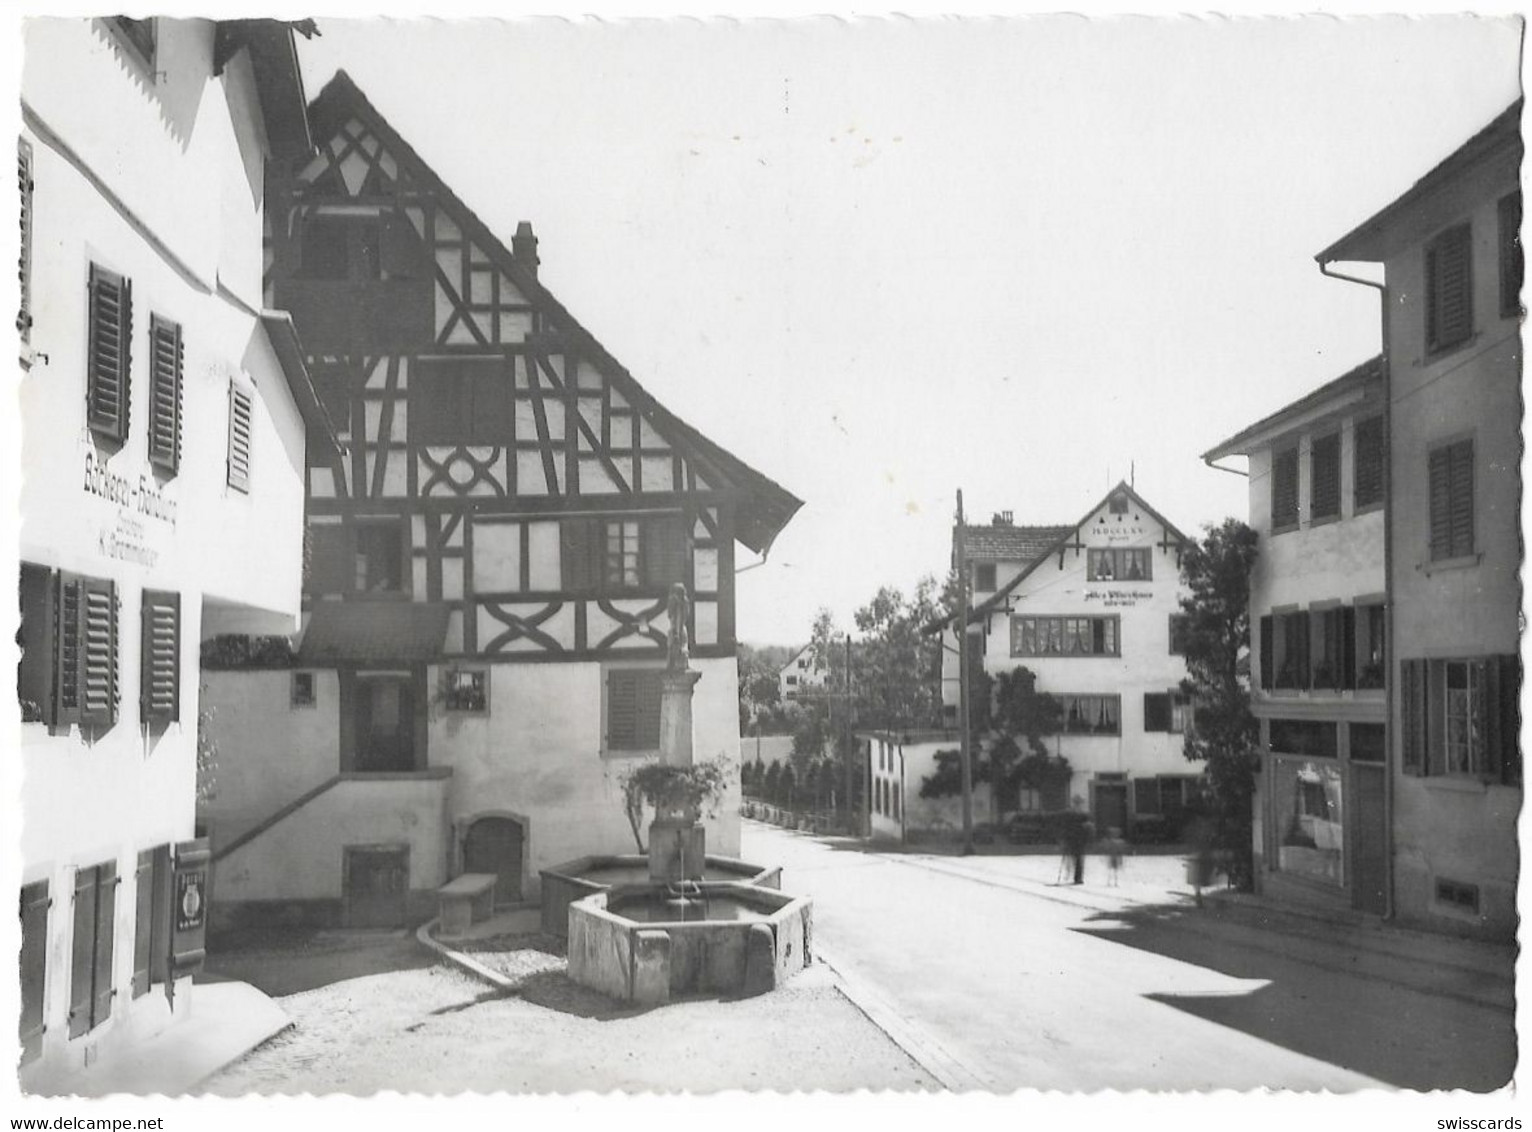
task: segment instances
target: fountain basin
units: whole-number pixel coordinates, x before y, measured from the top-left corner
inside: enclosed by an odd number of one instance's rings
[[[650,882],[648,858],[641,855],[587,856],[542,870],[540,890],[541,931],[562,938],[568,935],[568,909],[573,902],[620,885],[646,885]],[[728,857],[706,856],[702,882],[741,882],[760,887],[775,889],[780,887],[781,867],[766,868]]]
[[[807,898],[790,896],[777,890],[733,882],[703,883],[699,886],[707,918],[692,919],[699,909],[682,909],[678,919],[672,897],[662,885],[624,885],[591,894],[568,905],[568,970],[572,980],[625,1002],[655,1006],[689,994],[757,994],[769,991],[811,962],[812,904]]]

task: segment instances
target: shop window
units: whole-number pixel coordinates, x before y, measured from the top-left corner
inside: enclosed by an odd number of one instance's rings
[[[1462,224],[1440,234],[1425,247],[1425,259],[1427,323],[1426,334],[1428,353],[1439,353],[1469,340],[1473,330],[1471,250],[1469,224]]]
[[[1011,656],[1119,656],[1119,618],[1114,615],[1101,617],[1031,616],[1012,616]]]
[[[181,327],[175,323],[152,314],[150,328],[150,352],[149,457],[151,464],[169,477],[178,472],[181,445],[182,421],[182,386],[184,351]]]
[[[1061,706],[1063,732],[1074,734],[1120,734],[1120,696],[1115,694],[1105,695],[1086,695],[1067,694],[1056,696]]]
[[[1465,777],[1507,784],[1520,784],[1521,763],[1518,745],[1520,664],[1516,654],[1458,659],[1411,659],[1401,663],[1402,753],[1405,774]]]
[[[659,746],[660,712],[663,673],[661,669],[613,668],[606,672],[606,749],[615,754],[633,754],[657,750]]]
[[[231,381],[229,388],[229,421],[227,443],[227,486],[243,493],[249,493],[250,487],[253,429],[253,397],[252,392]]]
[[[290,705],[295,708],[311,708],[316,706],[317,702],[315,676],[314,672],[293,672],[291,676]]]
[[[71,1038],[83,1035],[102,1023],[110,1016],[114,994],[112,975],[117,879],[116,861],[110,861],[77,870],[73,898],[73,924],[68,1031]]]
[[[179,720],[180,662],[180,595],[176,593],[146,590],[142,594],[141,622],[140,718],[145,723],[162,725]]]
[[[132,305],[131,283],[122,276],[93,263],[90,267],[87,365],[87,420],[90,430],[101,440],[116,444],[124,443],[129,432]]]
[[[1310,519],[1315,520],[1338,517],[1340,513],[1340,437],[1338,433],[1313,438],[1310,453]]]
[[[1273,532],[1296,527],[1298,523],[1298,448],[1294,445],[1273,454],[1271,476],[1271,523]]]
[[[1520,234],[1522,218],[1522,196],[1519,190],[1502,198],[1498,203],[1498,220],[1500,311],[1502,317],[1514,318],[1524,314],[1520,299],[1524,275],[1524,257]]]
[[[1465,557],[1474,554],[1474,455],[1472,438],[1432,448],[1428,458],[1430,559],[1436,561]]]
[[[48,921],[51,904],[48,881],[44,880],[24,885],[20,891],[21,944],[19,957],[21,1001],[19,1032],[22,1063],[31,1061],[39,1055],[46,1026],[45,994],[48,959]]]
[[[1272,760],[1272,816],[1278,840],[1277,867],[1280,871],[1335,886],[1345,885],[1344,854],[1345,820],[1342,773],[1339,764],[1274,756]]]
[[[488,695],[489,683],[488,670],[481,667],[452,667],[445,670],[443,677],[443,693],[446,710],[459,712],[484,713],[488,712]]]
[[[1357,422],[1354,431],[1354,507],[1357,512],[1382,503],[1384,492],[1384,474],[1386,442],[1383,426],[1383,417],[1379,415]]]
[[[1152,552],[1147,548],[1102,548],[1087,550],[1088,581],[1152,581]]]

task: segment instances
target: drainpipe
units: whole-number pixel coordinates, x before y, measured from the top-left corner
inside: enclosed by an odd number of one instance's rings
[[[1385,829],[1387,833],[1387,850],[1384,861],[1384,919],[1391,920],[1395,917],[1393,816],[1394,802],[1394,714],[1397,680],[1394,674],[1396,648],[1393,575],[1392,410],[1391,367],[1389,355],[1391,306],[1387,299],[1386,284],[1331,269],[1329,261],[1315,259],[1323,276],[1372,288],[1378,293],[1381,311],[1381,367],[1383,382],[1383,426],[1386,457],[1383,467],[1384,491],[1385,640],[1386,664],[1384,684],[1385,696],[1385,750],[1384,785]]]

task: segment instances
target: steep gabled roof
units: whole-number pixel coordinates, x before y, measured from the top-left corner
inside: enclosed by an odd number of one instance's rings
[[[309,116],[315,138],[326,138],[350,116],[360,117],[390,151],[413,166],[414,173],[453,213],[456,221],[533,304],[542,305],[584,358],[596,365],[661,432],[690,448],[698,460],[741,494],[735,537],[755,553],[765,553],[779,532],[803,504],[797,497],[711,440],[663,406],[610,353],[466,205],[381,114],[344,70],[338,70],[310,105]]]
[[[1217,445],[1201,457],[1206,463],[1230,455],[1247,454],[1259,437],[1268,437],[1314,412],[1332,405],[1337,408],[1360,401],[1372,385],[1381,385],[1383,378],[1383,359],[1378,355],[1284,407],[1265,417]]]
[[[1122,481],[1108,492],[1073,525],[1056,529],[1064,532],[1012,580],[970,611],[969,619],[970,623],[979,619],[1001,606],[1020,584],[1033,574],[1039,566],[1055,553],[1062,553],[1070,539],[1104,506],[1116,495],[1122,493],[1163,527],[1166,534],[1183,543],[1189,540],[1181,532],[1143,499],[1126,481]]]
[[[1520,127],[1523,100],[1518,99],[1460,147],[1436,165],[1403,194],[1315,257],[1320,264],[1346,260],[1373,261],[1384,257],[1381,240],[1384,232],[1399,218],[1443,187],[1481,163],[1512,147],[1519,152],[1522,146]]]

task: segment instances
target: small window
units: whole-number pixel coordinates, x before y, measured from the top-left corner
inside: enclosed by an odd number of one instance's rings
[[[90,429],[99,439],[117,444],[125,442],[129,431],[132,304],[131,283],[122,276],[92,263],[90,270],[87,369],[87,416]]]
[[[229,389],[229,423],[227,443],[227,486],[243,493],[248,493],[250,486],[253,419],[253,398],[250,392],[231,382]]]
[[[1171,613],[1169,617],[1169,637],[1168,652],[1172,655],[1185,655],[1191,624],[1191,616],[1183,613]]]
[[[404,524],[398,520],[369,520],[358,521],[354,527],[355,550],[353,559],[354,567],[354,590],[359,593],[397,593],[405,591],[405,569],[406,549]]]
[[[1152,554],[1148,548],[1102,548],[1087,550],[1087,567],[1088,581],[1152,581]]]
[[[1434,561],[1471,556],[1474,552],[1474,463],[1473,440],[1467,439],[1432,449],[1428,458],[1430,559]]]
[[[678,515],[640,519],[568,519],[561,522],[561,584],[566,591],[581,593],[636,590],[665,591],[672,583],[685,580],[685,563],[689,548],[685,524]]]
[[[607,671],[606,694],[607,750],[615,754],[639,753],[657,750],[659,745],[662,670],[653,668],[640,669],[612,669]]]
[[[19,304],[16,325],[23,344],[29,341],[32,322],[30,291],[32,256],[33,152],[31,143],[21,137],[18,141],[18,182],[20,202]]]
[[[1435,887],[1435,897],[1437,902],[1459,910],[1477,913],[1479,909],[1479,889],[1477,885],[1446,879],[1437,879]]]
[[[1120,735],[1120,696],[1115,694],[1107,695],[1076,695],[1066,694],[1057,696],[1062,710],[1062,730],[1067,733]]]
[[[1445,351],[1468,340],[1473,332],[1472,285],[1470,225],[1463,224],[1442,233],[1427,245],[1425,253],[1427,304],[1427,348],[1430,353]]]
[[[1521,780],[1521,761],[1518,743],[1520,671],[1519,656],[1507,655],[1453,659],[1411,659],[1400,662],[1403,772],[1408,775],[1457,776],[1516,786]]]
[[[152,314],[150,327],[151,353],[149,423],[149,456],[151,464],[167,475],[174,476],[178,470],[181,445],[182,411],[183,349],[181,326],[175,323]]]
[[[996,590],[997,570],[996,563],[975,563],[973,569],[974,589],[975,593],[990,593]]]
[[[1524,276],[1524,257],[1520,234],[1522,219],[1522,194],[1518,191],[1501,199],[1498,204],[1498,230],[1500,269],[1500,312],[1502,317],[1510,318],[1519,317],[1525,312],[1520,299]]]
[[[296,671],[291,674],[290,705],[295,708],[310,708],[315,707],[317,702],[314,672]]]
[[[1129,497],[1124,493],[1115,493],[1110,497],[1108,505],[1109,513],[1114,515],[1125,514],[1129,511]]]
[[[1298,522],[1298,448],[1294,446],[1274,453],[1272,462],[1271,483],[1271,520],[1273,529],[1278,530],[1295,527]]]
[[[1328,435],[1314,438],[1311,445],[1310,518],[1314,520],[1337,517],[1340,513],[1340,434],[1333,433]]]
[[[1355,450],[1354,479],[1354,505],[1356,512],[1383,502],[1385,443],[1383,417],[1379,415],[1357,422],[1354,432]]]
[[[43,1035],[46,1029],[45,994],[48,960],[48,920],[51,903],[48,882],[44,880],[25,885],[20,890],[21,947],[20,962],[21,1007],[19,1029],[22,1063],[28,1062],[40,1055]]]
[[[484,668],[454,667],[446,670],[443,675],[443,691],[445,706],[448,711],[482,713],[488,712],[488,670]]]
[[[180,595],[176,593],[144,590],[142,600],[141,669],[141,693],[140,716],[145,723],[161,725],[179,720],[180,662]]]
[[[604,524],[605,551],[604,566],[602,578],[607,589],[637,588],[640,583],[640,558],[639,521],[610,521]]]

